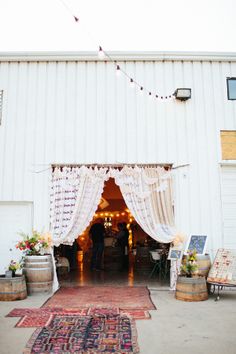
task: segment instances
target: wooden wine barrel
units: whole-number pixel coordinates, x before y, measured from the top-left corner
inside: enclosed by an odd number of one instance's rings
[[[25,275],[28,294],[49,293],[52,291],[53,272],[52,259],[52,255],[37,255],[35,256],[26,256],[24,262],[23,272]]]
[[[26,298],[27,296],[27,291],[26,287],[25,276],[23,275],[15,275],[15,277],[10,278],[6,278],[5,275],[0,275],[0,301],[9,301],[22,300]]]
[[[211,266],[211,260],[209,254],[204,254],[206,255],[198,255],[197,258],[198,271],[198,275],[201,276],[207,277]]]
[[[179,276],[177,280],[176,287],[176,291],[175,295],[176,299],[186,301],[200,301],[207,300],[208,298],[208,294],[205,277],[195,277],[191,278],[180,276]]]

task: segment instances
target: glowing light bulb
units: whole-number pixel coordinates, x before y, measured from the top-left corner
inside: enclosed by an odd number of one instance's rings
[[[120,76],[121,72],[120,67],[119,65],[116,65],[116,75],[119,76]]]
[[[101,60],[104,59],[105,55],[105,54],[101,46],[99,46],[98,56],[100,60],[101,58]]]

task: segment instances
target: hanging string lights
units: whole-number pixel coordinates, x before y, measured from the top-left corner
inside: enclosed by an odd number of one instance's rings
[[[172,93],[168,95],[161,95],[151,91],[147,89],[142,85],[138,83],[135,79],[128,75],[126,71],[123,70],[120,65],[118,65],[114,59],[105,51],[103,49],[100,45],[99,47],[98,54],[99,59],[104,59],[108,58],[110,62],[113,62],[115,66],[117,76],[120,76],[122,72],[122,74],[128,78],[130,85],[131,88],[137,87],[139,91],[141,94],[146,93],[150,100],[154,99],[158,100],[163,101],[171,100],[176,98],[174,93]]]
[[[138,89],[139,92],[142,96],[145,92],[148,97],[151,100],[161,101],[162,102],[172,100],[176,98],[174,93],[171,93],[167,95],[161,95],[158,93],[151,91],[138,82],[125,71],[121,66],[117,64],[116,60],[113,59],[110,54],[109,54],[103,49],[101,45],[99,45],[98,48],[98,56],[99,60],[107,60],[112,63],[113,63],[115,68],[116,74],[117,77],[121,76],[121,74],[126,77],[130,84],[130,87]],[[73,18],[76,23],[79,23],[79,17],[75,16],[73,12],[69,6],[68,6],[64,0],[59,0],[64,6]],[[93,38],[90,33],[88,33],[90,37],[93,41],[94,42]]]

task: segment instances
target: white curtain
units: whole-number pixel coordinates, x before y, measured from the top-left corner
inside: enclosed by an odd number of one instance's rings
[[[52,174],[51,192],[50,201],[50,211],[51,231],[53,238],[53,245],[58,246],[61,244],[73,244],[74,240],[85,230],[91,221],[97,209],[103,190],[105,181],[109,178],[106,168],[89,168],[85,166],[69,168],[71,167],[55,168]]]
[[[172,242],[175,239],[176,231],[174,224],[174,218],[172,200],[171,177],[171,173],[160,167],[155,168],[141,167],[124,167],[122,170],[114,169],[110,171],[111,177],[114,177],[116,184],[119,186],[127,206],[137,222],[148,235],[159,242],[166,243]]]

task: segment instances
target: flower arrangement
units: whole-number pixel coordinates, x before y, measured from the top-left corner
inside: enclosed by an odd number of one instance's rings
[[[22,268],[22,263],[20,262],[16,262],[18,261],[11,260],[10,265],[9,263],[8,270],[9,270],[13,272],[17,272],[16,271]]]
[[[187,255],[188,256],[184,259],[183,259],[181,267],[181,276],[192,277],[195,275],[197,275],[198,268],[197,261],[197,251],[195,250],[188,250]]]
[[[51,235],[50,233],[39,233],[38,231],[34,230],[33,230],[31,235],[30,235],[23,233],[18,233],[22,236],[23,240],[18,242],[16,245],[16,248],[24,252],[25,255],[42,255],[50,252],[50,248],[52,244],[52,240]]]

